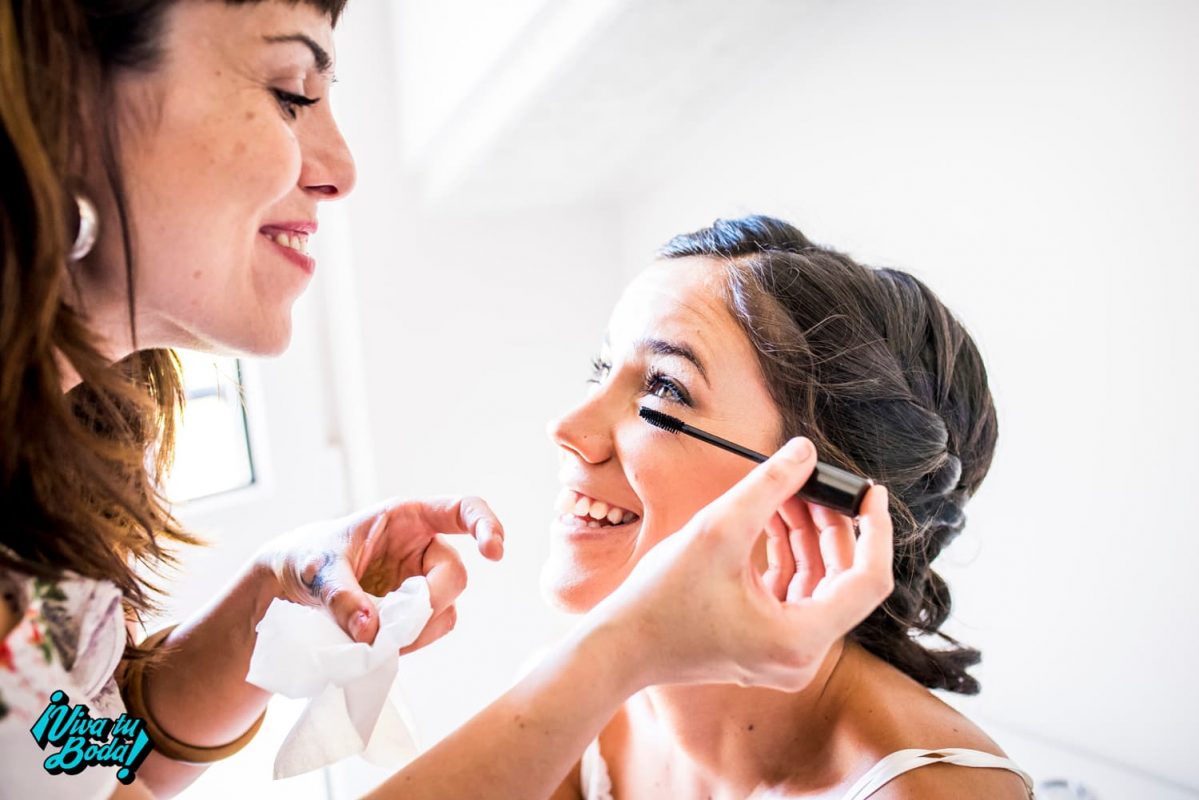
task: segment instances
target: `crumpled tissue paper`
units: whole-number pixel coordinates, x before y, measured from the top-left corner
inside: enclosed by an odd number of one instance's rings
[[[380,626],[373,644],[354,642],[324,610],[275,599],[257,626],[258,634],[246,681],[289,698],[312,698],[278,750],[274,765],[274,779],[286,778],[326,766],[348,756],[360,753],[374,764],[397,769],[410,761],[419,750],[406,718],[408,714],[389,697],[398,669],[398,651],[415,640],[432,615],[427,579],[416,575],[376,602]]]

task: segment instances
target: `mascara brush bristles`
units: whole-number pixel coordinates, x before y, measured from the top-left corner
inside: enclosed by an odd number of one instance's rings
[[[640,407],[639,412],[640,416],[651,424],[655,426],[673,433],[682,432],[685,425],[682,421],[670,415],[651,409],[644,407]]]

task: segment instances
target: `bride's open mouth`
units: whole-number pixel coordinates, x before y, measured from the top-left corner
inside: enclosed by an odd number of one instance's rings
[[[558,514],[556,522],[567,530],[591,530],[598,531],[625,527],[640,521],[640,516],[633,512],[569,489],[564,488],[560,493],[554,506]]]

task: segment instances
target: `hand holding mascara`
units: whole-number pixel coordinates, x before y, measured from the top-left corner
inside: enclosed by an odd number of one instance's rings
[[[807,501],[827,507],[847,516],[854,517],[858,516],[864,496],[873,482],[842,469],[822,462],[817,462],[812,475],[798,493],[799,497]],[[672,433],[683,433],[758,463],[766,462],[767,456],[687,424],[675,417],[646,407],[639,407],[640,417],[656,427]]]

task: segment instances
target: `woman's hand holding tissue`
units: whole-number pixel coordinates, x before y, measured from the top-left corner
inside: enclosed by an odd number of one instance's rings
[[[476,497],[441,497],[423,500],[390,500],[371,509],[344,518],[307,525],[268,543],[258,556],[278,583],[278,597],[301,604],[326,607],[341,628],[356,642],[373,642],[380,626],[376,606],[367,595],[383,596],[400,586],[409,577],[421,575],[427,577],[433,615],[418,638],[400,653],[415,651],[451,631],[456,621],[454,602],[467,584],[466,570],[457,552],[440,538],[439,534],[469,533],[476,538],[481,554],[494,561],[503,555],[503,526],[484,500]]]
[[[732,682],[796,692],[810,683],[831,645],[865,618],[892,592],[892,530],[885,487],[873,486],[867,494],[858,521],[860,536],[855,540],[853,519],[808,504],[794,496],[813,470],[817,458],[809,441],[795,439],[694,517],[684,528],[658,544],[642,559],[622,586],[592,611],[592,628],[608,630],[624,641],[623,651],[636,654],[639,684]],[[769,568],[761,575],[750,556],[763,532],[767,540]]]
[[[485,502],[475,497],[447,497],[416,501],[390,501],[347,517],[308,525],[267,542],[221,595],[171,632],[154,679],[147,680],[146,700],[161,725],[194,747],[218,747],[241,736],[262,712],[273,691],[247,679],[259,639],[259,626],[280,599],[327,611],[337,627],[332,636],[319,625],[284,626],[300,637],[308,656],[321,659],[318,669],[294,669],[291,676],[327,683],[298,723],[276,760],[276,774],[293,774],[354,752],[391,757],[407,748],[402,724],[384,701],[398,658],[443,636],[453,628],[456,616],[453,604],[466,585],[466,571],[457,553],[438,534],[470,533],[484,555],[494,561],[503,555],[503,527]],[[203,769],[154,753],[138,773],[168,794],[185,787]],[[369,595],[388,596],[409,578],[416,578],[409,592],[399,592],[378,605]],[[345,724],[323,736],[308,736],[332,718]],[[336,641],[342,630],[353,642]]]

